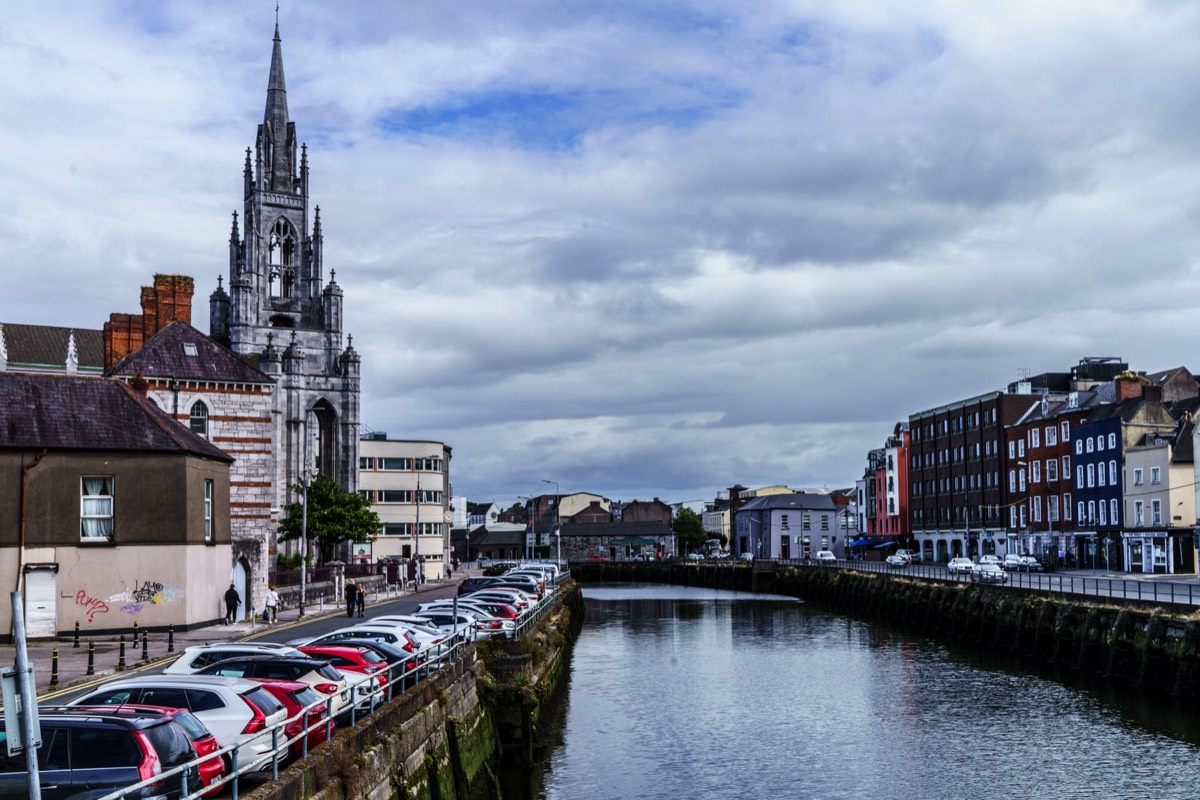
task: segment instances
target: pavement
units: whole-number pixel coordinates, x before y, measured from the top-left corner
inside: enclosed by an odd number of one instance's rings
[[[273,632],[315,620],[345,615],[345,605],[325,603],[308,606],[302,619],[297,608],[279,610],[277,623],[269,626],[259,621],[245,621],[227,625],[223,623],[185,631],[176,631],[171,638],[164,631],[147,632],[145,653],[149,657],[144,660],[141,634],[135,646],[126,636],[124,671],[118,668],[120,661],[120,642],[118,637],[107,634],[95,636],[80,636],[79,646],[75,648],[73,636],[36,640],[27,643],[27,657],[34,670],[34,677],[39,703],[52,701],[63,689],[150,666],[163,666],[181,655],[187,646],[213,642],[248,639],[269,630]],[[426,582],[414,590],[399,591],[394,589],[369,596],[366,608],[457,583],[471,573],[464,569],[451,579]],[[9,665],[15,661],[14,645],[0,646],[0,664]],[[88,675],[89,643],[94,643],[93,674]],[[54,653],[57,653],[58,681],[52,685]]]

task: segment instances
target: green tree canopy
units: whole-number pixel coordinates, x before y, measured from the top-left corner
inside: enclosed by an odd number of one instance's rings
[[[679,551],[684,553],[693,551],[703,545],[704,541],[710,537],[703,527],[702,519],[695,512],[682,507],[675,515],[672,521],[672,529],[677,536]]]
[[[365,543],[375,541],[382,524],[377,514],[370,509],[370,500],[359,494],[345,491],[331,477],[321,474],[310,483],[308,490],[307,539],[317,544],[320,563],[331,560],[340,545],[346,542]],[[292,502],[285,507],[286,517],[280,522],[278,536],[280,542],[300,539],[303,514],[302,502]],[[297,483],[290,488],[297,495],[303,495],[303,484]]]

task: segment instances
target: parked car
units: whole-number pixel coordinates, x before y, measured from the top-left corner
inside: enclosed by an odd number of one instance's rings
[[[828,564],[836,563],[836,556],[832,551],[826,550],[818,550],[815,555],[815,560],[820,563],[830,563]]]
[[[312,658],[302,654],[298,656],[253,655],[228,659],[206,666],[198,674],[204,675],[215,675],[256,680],[288,680],[307,684],[330,699],[335,718],[348,710],[351,699],[347,677],[332,666],[328,660]]]
[[[1024,569],[1029,572],[1041,572],[1045,569],[1043,565],[1035,556],[1022,556],[1022,561],[1024,565]]]
[[[916,563],[920,563],[922,559],[920,552],[916,550],[898,549],[895,554],[906,558],[909,564]]]
[[[176,674],[180,675],[193,674],[214,663],[231,658],[253,655],[301,656],[297,649],[288,645],[269,642],[216,642],[187,647],[179,658],[162,670],[163,674]]]
[[[201,721],[185,709],[135,704],[90,707],[90,712],[136,716],[165,716],[177,723],[187,736],[192,746],[196,760],[216,753],[221,747],[215,737]],[[197,764],[199,786],[214,787],[201,796],[210,797],[225,791],[224,787],[220,784],[221,779],[226,773],[226,765],[222,756],[215,756]]]
[[[1007,573],[1000,565],[993,563],[980,563],[972,573],[972,579],[977,582],[1002,584],[1007,582],[1010,579]]]
[[[336,721],[327,718],[328,710],[328,701],[311,687],[300,682],[277,680],[262,681],[263,688],[269,692],[285,707],[288,721],[284,729],[285,737],[290,740],[296,738],[292,744],[290,751],[293,756],[298,758],[303,756],[304,742],[298,738],[304,729],[308,728],[308,748],[311,749],[324,742],[336,729]],[[301,712],[308,707],[307,713],[302,716]]]
[[[909,561],[907,557],[895,553],[886,557],[885,561],[888,566],[892,568],[903,568],[909,566]]]
[[[1001,563],[1002,570],[1011,571],[1016,571],[1025,569],[1025,563],[1022,556],[1014,553],[1010,553],[1005,555]]]
[[[459,584],[457,592],[460,595],[481,589],[499,582],[500,578],[497,576],[470,576],[463,579]]]
[[[483,575],[488,576],[499,576],[511,569],[517,568],[519,563],[512,561],[496,561],[489,564],[483,571]]]
[[[702,554],[693,552],[687,554],[686,559],[690,561],[703,561],[704,557]]]
[[[161,713],[123,713],[91,708],[53,707],[39,710],[42,745],[38,748],[39,778],[42,800],[65,800],[72,797],[95,797],[147,780],[194,760],[195,751],[184,729],[168,715]],[[27,800],[30,796],[29,776],[26,770],[26,754],[8,756],[8,731],[0,718],[0,798]],[[181,798],[182,781],[177,773],[130,793],[126,796],[135,800]],[[197,790],[201,787],[199,771],[193,766],[187,769],[189,789]]]
[[[970,574],[975,570],[976,565],[971,559],[963,557],[957,557],[951,559],[947,564],[947,568],[950,574]]]
[[[70,706],[101,706],[134,703],[187,709],[204,723],[222,746],[239,745],[238,768],[250,765],[251,769],[265,766],[273,755],[272,738],[268,729],[286,718],[285,708],[257,682],[241,678],[203,675],[144,675],[106,682],[95,690],[72,702]]]
[[[993,554],[987,554],[980,557],[978,562],[980,565],[987,564],[993,564],[1000,566],[1004,563],[1000,557]]]
[[[372,649],[350,645],[341,646],[333,645],[308,645],[298,649],[308,656],[329,661],[334,668],[343,672],[347,671],[374,676],[382,687],[387,683],[388,661]]]

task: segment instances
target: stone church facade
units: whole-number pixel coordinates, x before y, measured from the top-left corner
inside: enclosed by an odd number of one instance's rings
[[[295,123],[289,120],[280,35],[276,25],[265,109],[254,150],[247,149],[243,173],[244,203],[240,222],[235,211],[229,243],[229,291],[220,282],[210,297],[210,335],[275,381],[272,415],[275,456],[276,509],[293,499],[289,487],[299,482],[306,464],[334,478],[347,491],[357,490],[360,413],[360,359],[348,335],[343,343],[343,294],[331,270],[327,281],[324,274],[323,243],[319,206],[309,211],[309,171],[306,146],[298,143]]]

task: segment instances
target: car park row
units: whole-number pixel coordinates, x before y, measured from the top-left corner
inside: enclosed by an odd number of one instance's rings
[[[42,800],[129,798],[144,800],[208,797],[232,789],[236,795],[239,778],[252,773],[276,775],[281,766],[331,737],[339,725],[350,725],[453,659],[462,646],[481,638],[518,636],[549,609],[561,577],[555,564],[522,564],[501,575],[483,591],[470,591],[448,600],[422,604],[414,615],[378,615],[325,635],[282,644],[266,642],[220,642],[190,646],[160,674],[123,677],[107,681],[66,705],[38,706],[43,734],[38,754]],[[0,759],[0,800],[30,796],[24,754]],[[7,729],[0,725],[0,755],[6,752]]]

